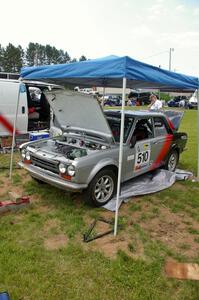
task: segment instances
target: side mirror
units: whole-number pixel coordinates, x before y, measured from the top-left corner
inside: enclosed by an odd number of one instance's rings
[[[132,136],[130,143],[130,148],[134,148],[134,147],[136,143],[136,136]]]

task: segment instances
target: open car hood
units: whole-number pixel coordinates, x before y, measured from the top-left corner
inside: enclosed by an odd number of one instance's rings
[[[164,113],[166,116],[171,122],[173,126],[176,131],[179,129],[180,124],[183,117],[184,113],[183,111],[166,110],[165,109]]]
[[[93,136],[99,137],[108,142],[113,141],[112,133],[104,114],[102,109],[97,100],[93,96],[79,94],[79,93],[66,90],[57,90],[55,91],[46,91],[45,94],[50,105],[54,112],[56,118],[62,130],[66,131],[75,130],[79,132],[86,133]]]

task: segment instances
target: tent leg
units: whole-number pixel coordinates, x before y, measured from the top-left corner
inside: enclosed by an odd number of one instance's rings
[[[9,176],[10,180],[12,178],[13,162],[13,156],[15,141],[16,131],[16,127],[18,112],[19,103],[20,95],[20,84],[19,87],[17,102],[16,109],[14,124],[13,128],[12,141],[11,155],[10,162],[10,169]]]
[[[103,93],[102,100],[103,98],[102,103],[102,109],[104,107],[104,103],[105,101],[104,96],[105,98],[105,87],[103,87]]]
[[[197,179],[199,182],[199,79],[198,77],[198,82],[197,97],[197,108],[198,112],[197,117],[197,122],[198,126],[197,127],[198,135],[197,139],[198,143],[198,150],[197,165],[198,163],[197,172]]]
[[[119,167],[118,172],[117,191],[116,204],[115,217],[114,232],[114,236],[118,235],[117,234],[118,218],[119,200],[120,191],[121,185],[121,175],[122,165],[123,151],[123,147],[124,129],[124,112],[125,106],[126,88],[126,78],[123,78],[123,83],[122,102],[122,106],[121,119],[120,134],[120,138],[119,157]]]

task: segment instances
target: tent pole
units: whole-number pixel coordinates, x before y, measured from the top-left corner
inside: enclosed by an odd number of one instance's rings
[[[197,117],[197,121],[198,127],[197,125],[198,137],[197,139],[198,143],[198,155],[197,160],[198,158],[197,164],[198,162],[197,174],[197,178],[199,182],[199,79],[198,77],[198,81],[197,96],[197,108],[198,112]]]
[[[115,217],[114,232],[114,236],[118,235],[117,234],[118,218],[119,200],[121,184],[121,175],[122,165],[123,151],[123,147],[124,129],[124,112],[125,106],[126,88],[126,78],[123,78],[123,83],[122,102],[122,106],[121,119],[120,134],[120,138],[119,157],[119,165],[118,172],[117,191],[116,204]]]
[[[16,108],[15,117],[13,128],[12,141],[11,155],[10,162],[10,169],[9,176],[10,180],[12,178],[13,162],[13,157],[14,149],[15,141],[16,131],[16,127],[18,112],[19,102],[20,96],[20,92],[21,82],[19,85],[18,95]]]
[[[103,87],[103,95],[102,100],[103,98],[102,103],[102,107],[104,107],[104,103],[105,99],[104,100],[105,94],[105,87]]]

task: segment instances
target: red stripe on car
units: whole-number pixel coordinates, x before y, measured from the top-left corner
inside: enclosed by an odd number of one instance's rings
[[[12,135],[13,133],[13,127],[11,123],[1,114],[0,115],[0,124],[2,124]],[[16,134],[19,134],[19,132],[16,128]]]
[[[175,130],[175,128],[173,124],[169,118],[168,117],[167,115],[166,118],[170,128],[173,130]]]
[[[160,166],[162,162],[165,158],[166,156],[169,152],[170,147],[173,139],[173,135],[172,134],[168,134],[165,138],[165,141],[163,142],[163,146],[160,151],[157,158],[153,163],[151,167],[151,170],[156,168]]]

